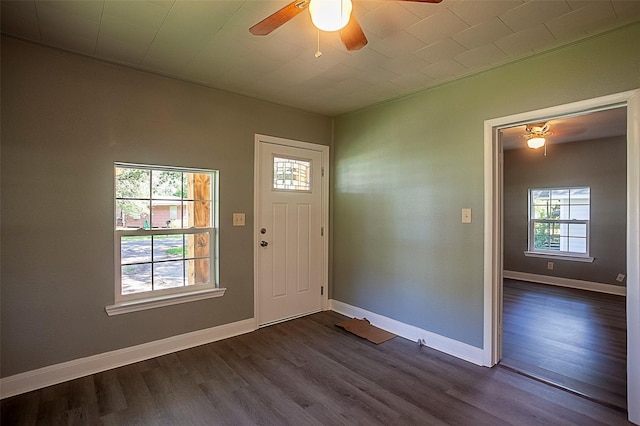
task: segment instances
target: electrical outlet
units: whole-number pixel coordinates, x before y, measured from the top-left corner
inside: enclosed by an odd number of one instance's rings
[[[552,262],[548,262],[547,265],[547,269],[549,270],[553,270],[554,268],[554,263]]]
[[[625,275],[621,273],[616,277],[616,281],[621,282],[623,282],[625,278]]]

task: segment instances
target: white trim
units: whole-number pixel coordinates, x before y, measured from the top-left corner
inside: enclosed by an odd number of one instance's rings
[[[598,292],[622,296],[626,296],[626,287],[608,284],[551,276],[536,274],[514,271],[509,271],[505,270],[502,277],[517,280],[551,285]]]
[[[580,262],[591,263],[596,259],[588,256],[578,255],[571,255],[566,252],[562,252],[558,254],[554,253],[546,252],[524,251],[524,255],[528,257],[544,258],[551,259],[573,261]]]
[[[483,350],[479,348],[437,334],[366,310],[361,308],[356,307],[337,300],[331,299],[329,309],[346,316],[360,318],[366,318],[375,326],[386,330],[406,339],[417,342],[419,339],[423,339],[427,346],[453,356],[477,365],[483,365]]]
[[[134,346],[40,368],[0,379],[0,395],[1,399],[97,373],[152,358],[254,331],[254,318],[244,320],[175,336]]]
[[[627,110],[627,321],[627,386],[628,420],[640,425],[640,405],[635,402],[640,400],[640,185],[640,90],[636,89],[629,91],[528,112],[488,120],[484,121],[484,194],[485,216],[484,251],[484,354],[485,365],[492,366],[499,360],[500,350],[498,333],[501,327],[501,301],[502,256],[503,244],[500,232],[502,224],[502,194],[499,190],[502,181],[500,160],[502,152],[501,142],[497,136],[499,129],[552,118],[572,116],[594,111],[626,106]]]
[[[502,211],[502,197],[495,194],[501,194],[503,153],[498,131],[493,124],[485,121],[484,130],[484,247],[484,268],[483,273],[484,289],[483,342],[483,365],[490,367],[496,364],[501,358],[501,320],[502,306],[501,287],[492,285],[496,282],[502,282],[503,259],[502,246],[502,221],[500,216],[493,213]],[[498,142],[494,145],[494,139]]]
[[[120,302],[113,305],[106,306],[105,310],[109,316],[122,314],[161,307],[190,302],[212,298],[223,297],[227,288],[209,288],[211,289],[189,292],[184,292],[135,300]]]
[[[322,310],[329,309],[328,289],[329,281],[329,198],[330,185],[329,187],[330,165],[329,146],[282,138],[260,134],[256,133],[254,141],[254,211],[253,209],[254,225],[253,263],[254,269],[254,309],[255,329],[259,328],[258,320],[259,316],[258,296],[258,271],[259,223],[257,219],[259,214],[259,207],[260,145],[262,142],[315,151],[321,153],[322,157],[322,163],[321,165],[323,172],[321,179],[322,189],[322,200],[321,200],[323,236],[322,263],[322,283],[323,291],[321,297]]]
[[[629,97],[627,103],[627,239],[627,357],[627,369],[628,419],[635,424],[640,424],[640,361],[640,90],[636,90]]]

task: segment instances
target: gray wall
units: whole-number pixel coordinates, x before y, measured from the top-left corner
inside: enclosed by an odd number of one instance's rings
[[[617,285],[616,277],[620,273],[626,274],[626,136],[615,138],[551,145],[545,158],[542,150],[520,149],[504,151],[504,269],[508,270]],[[543,258],[527,257],[522,253],[527,250],[528,220],[528,189],[533,188],[558,187],[563,186],[587,186],[591,187],[590,246],[590,255],[595,258],[594,263],[589,263]],[[547,261],[554,261],[554,270],[547,270]]]
[[[477,347],[483,345],[483,165],[483,128],[485,120],[624,91],[640,87],[640,60],[637,43],[640,38],[640,23],[431,89],[412,96],[340,116],[336,119],[334,146],[334,183],[333,298]],[[461,210],[465,207],[472,208],[473,224],[461,224]]]
[[[331,140],[331,119],[101,62],[5,37],[2,46],[1,281],[1,338],[2,378],[40,367],[253,317],[253,162],[255,132],[327,145]],[[106,315],[104,307],[114,302],[113,161],[220,169],[220,282],[228,289],[225,297],[110,317]],[[248,225],[242,228],[231,226],[232,212],[246,212]]]

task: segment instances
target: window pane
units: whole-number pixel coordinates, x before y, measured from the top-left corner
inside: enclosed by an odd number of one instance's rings
[[[186,262],[188,266],[187,285],[204,284],[208,283],[210,279],[209,259],[195,259],[193,260],[187,260]]]
[[[148,170],[123,167],[116,167],[115,171],[116,177],[116,198],[149,198],[150,192],[150,171]]]
[[[550,191],[545,189],[541,190],[532,190],[532,199],[534,204],[538,204],[541,203],[546,205],[546,201],[548,200],[550,195]]]
[[[274,166],[273,175],[274,177],[273,188],[283,190],[308,191],[311,189],[311,162],[309,161],[278,157],[274,157]]]
[[[171,261],[155,263],[153,264],[154,284],[154,290],[159,290],[169,288],[184,286],[184,260],[178,260],[176,261]]]
[[[569,219],[582,220],[589,220],[590,216],[590,208],[588,204],[586,205],[572,205],[571,208],[571,212],[570,217],[567,218]]]
[[[569,189],[563,189],[552,189],[551,192],[551,199],[557,200],[563,202],[567,202],[569,198],[569,193],[570,193]]]
[[[130,200],[116,200],[116,228],[149,228],[150,209],[148,201]]]
[[[121,265],[121,277],[122,293],[123,295],[128,294],[144,292],[152,290],[152,281],[151,264],[138,264],[134,265]]]
[[[185,235],[185,247],[184,245],[185,258],[208,257],[210,256],[209,250],[209,246],[210,236],[208,232],[204,233],[190,234]]]
[[[534,249],[545,249],[549,244],[549,224],[543,223],[534,223]]]
[[[535,244],[534,248],[536,249],[543,250],[549,250],[551,246],[550,238],[547,236],[540,235],[542,236],[537,236],[536,241],[535,239]]]
[[[188,228],[194,227],[197,228],[205,228],[212,227],[212,217],[211,213],[212,203],[209,201],[185,201],[183,209],[183,227]]]
[[[209,173],[184,173],[183,178],[183,198],[191,200],[199,200],[212,201],[212,175]]]
[[[547,201],[545,201],[545,204],[542,204],[534,206],[533,217],[535,219],[546,219],[550,217],[549,215],[549,211]]]
[[[152,240],[151,236],[123,236],[121,239],[121,265],[136,263],[151,262],[152,244]]]
[[[174,200],[152,200],[152,228],[181,228],[181,220],[176,218],[172,220],[172,209],[174,209],[174,215],[177,216],[177,212],[180,211],[181,204],[182,202],[178,199]]]
[[[182,173],[174,171],[154,170],[152,172],[152,198],[175,199],[182,199]]]
[[[563,216],[563,210],[566,206],[561,203],[560,200],[554,199],[556,200],[550,200],[548,214],[547,219],[563,219],[562,214]]]
[[[568,240],[568,251],[576,253],[586,253],[586,238],[576,237],[569,237]]]
[[[549,229],[550,223],[536,222],[534,224],[534,234],[537,235],[546,235],[549,233]]]
[[[153,236],[153,260],[158,261],[174,259],[182,259],[184,250],[183,235],[179,234],[180,235],[157,235]]]
[[[569,224],[569,226],[568,235],[572,237],[581,237],[586,238],[587,226],[586,224]]]
[[[570,194],[572,201],[573,204],[573,200],[577,200],[586,199],[588,203],[590,196],[590,188],[588,187],[582,187],[580,188],[573,188],[570,190]]]

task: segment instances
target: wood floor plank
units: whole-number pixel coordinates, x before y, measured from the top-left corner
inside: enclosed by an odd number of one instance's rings
[[[52,424],[113,425],[349,425],[512,425],[555,424],[578,425],[626,425],[625,414],[504,369],[480,367],[398,337],[376,346],[335,326],[345,316],[328,311],[264,328],[240,336],[178,352],[3,400],[0,404],[2,425],[48,425]]]

